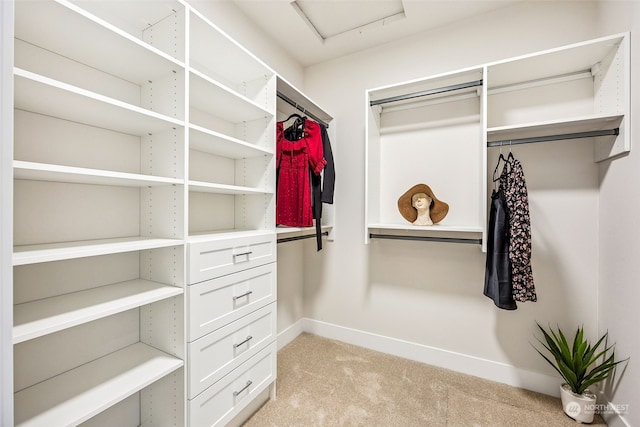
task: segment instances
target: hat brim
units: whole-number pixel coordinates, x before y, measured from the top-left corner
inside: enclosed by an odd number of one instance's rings
[[[447,214],[450,206],[436,197],[430,187],[425,184],[416,184],[404,193],[398,200],[398,208],[402,216],[408,221],[412,223],[417,219],[417,210],[412,205],[412,196],[417,193],[426,193],[432,200],[429,213],[433,223],[437,223],[443,220]]]

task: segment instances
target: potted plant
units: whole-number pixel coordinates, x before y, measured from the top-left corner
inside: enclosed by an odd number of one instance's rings
[[[583,328],[578,328],[571,344],[567,340],[564,333],[558,327],[557,332],[550,328],[546,331],[540,324],[536,324],[544,336],[544,341],[537,337],[537,339],[552,356],[548,357],[536,348],[538,352],[562,377],[567,382],[561,385],[560,392],[563,408],[566,414],[580,423],[589,423],[593,421],[596,405],[596,395],[590,391],[589,387],[606,379],[617,365],[625,360],[615,361],[615,353],[612,349],[614,345],[607,347],[607,332],[593,346],[585,339]],[[603,349],[599,350],[602,345]]]

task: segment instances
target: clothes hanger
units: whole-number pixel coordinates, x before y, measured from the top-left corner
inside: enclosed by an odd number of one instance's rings
[[[295,114],[289,117],[297,117],[293,124],[284,130],[284,137],[290,141],[298,141],[304,137],[305,123],[307,118],[299,115]]]
[[[515,159],[511,150],[511,139],[509,143],[509,153],[506,159],[502,152],[502,142],[500,145],[500,152],[499,156],[498,161],[494,170],[492,179],[494,183],[500,180],[500,176],[502,175],[502,171],[496,178],[496,172],[497,174],[501,161],[505,162],[504,163],[503,170],[504,172],[504,167],[508,167],[511,161]],[[494,188],[498,185],[495,183]]]
[[[295,117],[299,119],[303,119],[303,117],[296,113],[293,113],[286,119],[282,121],[283,123],[286,122]]]

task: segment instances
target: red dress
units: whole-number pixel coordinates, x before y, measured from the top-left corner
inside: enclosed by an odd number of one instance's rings
[[[327,162],[324,158],[320,124],[307,119],[304,125],[304,137],[296,141],[291,141],[285,138],[283,122],[277,122],[276,131],[276,166],[278,170],[277,198],[276,209],[276,224],[297,227],[308,227],[313,226],[313,216],[311,200],[310,170],[316,175],[320,174]]]

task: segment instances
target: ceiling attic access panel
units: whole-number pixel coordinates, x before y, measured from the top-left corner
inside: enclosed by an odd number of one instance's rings
[[[367,120],[366,165],[366,220],[365,241],[374,236],[387,235],[470,240],[478,244],[485,227],[485,198],[486,142],[484,138],[483,105],[483,68],[474,68],[394,85],[368,90],[366,98]],[[449,204],[449,213],[440,223],[428,226],[415,226],[400,215],[397,204],[398,198],[418,182],[429,185],[437,198]]]

